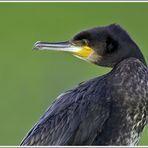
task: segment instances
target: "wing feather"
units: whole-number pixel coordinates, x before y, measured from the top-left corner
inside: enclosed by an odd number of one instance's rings
[[[104,79],[96,78],[95,79],[85,82],[81,84],[77,87],[69,91],[64,94],[59,96],[56,101],[52,104],[36,125],[30,131],[20,145],[91,145],[96,137],[101,131],[105,122],[108,118],[110,113],[110,99],[107,95],[107,91]]]

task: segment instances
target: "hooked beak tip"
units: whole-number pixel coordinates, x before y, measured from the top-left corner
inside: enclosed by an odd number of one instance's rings
[[[39,46],[40,48],[39,43],[40,45],[41,41],[37,41],[36,44],[35,42],[32,48],[32,50],[39,50]]]

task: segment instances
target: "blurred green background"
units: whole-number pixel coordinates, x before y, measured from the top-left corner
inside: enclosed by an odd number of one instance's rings
[[[39,40],[44,41],[63,41],[69,39],[76,33],[84,29],[102,25],[107,25],[113,23],[118,23],[125,28],[140,47],[147,61],[148,57],[148,3],[0,3],[0,145],[18,145],[31,127],[32,127],[54,99],[61,93],[73,87],[82,81],[104,74],[110,70],[105,68],[96,66],[76,58],[69,54],[63,53],[44,51],[33,51],[32,47],[35,42]],[[140,141],[139,145],[148,145],[148,129],[146,129]]]

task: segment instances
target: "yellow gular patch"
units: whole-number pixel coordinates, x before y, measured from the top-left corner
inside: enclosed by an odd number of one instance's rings
[[[87,57],[95,51],[91,48],[87,46],[83,46],[85,47],[80,48],[80,50],[75,53],[74,54],[81,57]]]

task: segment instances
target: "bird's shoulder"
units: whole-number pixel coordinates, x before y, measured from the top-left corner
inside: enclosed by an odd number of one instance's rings
[[[80,83],[72,89],[69,90],[63,93],[57,97],[53,103],[49,107],[45,113],[41,118],[48,118],[52,116],[56,116],[58,114],[62,112],[66,109],[67,110],[69,109],[73,111],[79,107],[79,108],[83,108],[85,102],[85,105],[94,104],[108,103],[110,100],[109,96],[108,95],[110,91],[110,89],[106,87],[108,87],[106,80],[106,75],[98,77],[97,77],[87,81],[84,81]]]

